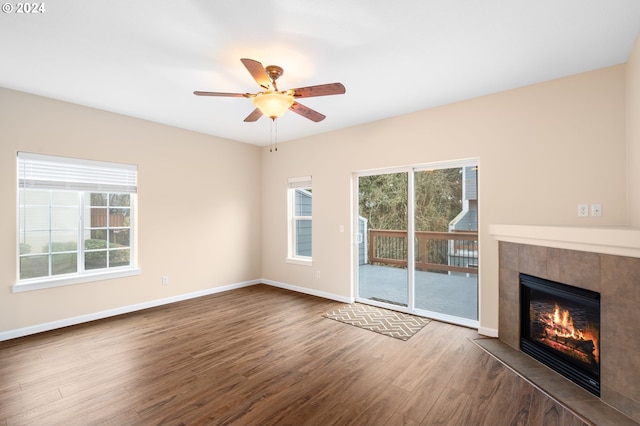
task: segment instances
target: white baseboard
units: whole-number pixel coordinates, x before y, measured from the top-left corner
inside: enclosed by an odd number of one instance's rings
[[[106,318],[127,313],[186,300],[240,288],[262,283],[262,280],[252,280],[209,289],[141,303],[107,310],[60,320],[45,323],[2,332],[0,332],[0,341],[7,340],[52,330],[82,323]]]
[[[478,333],[485,336],[490,337],[498,338],[499,337],[498,330],[496,329],[489,328],[480,326],[478,329]]]
[[[337,301],[345,303],[353,303],[355,298],[346,297],[334,294],[293,285],[279,282],[271,280],[263,279],[261,282],[268,285],[297,292],[311,295],[323,298]]]
[[[353,297],[346,297],[339,295],[266,279],[258,279],[209,289],[136,304],[127,306],[69,318],[21,328],[4,332],[0,332],[0,341],[12,339],[74,325],[150,308],[232,290],[259,284],[264,284],[292,291],[346,303],[352,303],[355,301]],[[490,337],[498,337],[498,330],[479,326],[478,331],[479,334]]]

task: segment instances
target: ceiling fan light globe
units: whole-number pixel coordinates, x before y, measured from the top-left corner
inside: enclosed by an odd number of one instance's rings
[[[292,106],[294,101],[293,97],[285,93],[273,92],[264,92],[256,95],[253,99],[253,104],[266,116],[272,119],[278,118]]]

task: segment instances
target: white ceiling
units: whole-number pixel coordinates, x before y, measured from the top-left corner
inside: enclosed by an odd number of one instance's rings
[[[322,1],[280,0],[243,1],[185,0],[44,0],[45,13],[29,14],[0,13],[0,86],[106,110],[256,145],[269,145],[270,122],[264,117],[254,124],[242,121],[255,108],[247,98],[194,97],[193,90],[252,93],[260,90],[239,59],[244,57],[282,66],[286,72],[277,82],[282,89],[341,81],[346,87],[346,95],[302,99],[301,103],[328,116],[317,124],[289,111],[278,122],[278,141],[286,141],[625,62],[640,30],[640,0],[401,0],[394,2],[378,0],[326,0]]]

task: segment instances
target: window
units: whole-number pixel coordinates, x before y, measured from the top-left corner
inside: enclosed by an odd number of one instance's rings
[[[288,260],[297,263],[310,264],[312,257],[312,199],[311,176],[291,178],[288,180],[289,228]]]
[[[125,276],[140,273],[135,264],[134,247],[137,167],[132,165],[98,162],[18,152],[18,280],[13,289],[19,291]]]

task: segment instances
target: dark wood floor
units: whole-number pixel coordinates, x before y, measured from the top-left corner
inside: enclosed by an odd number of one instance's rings
[[[406,342],[323,318],[321,314],[342,304],[331,301],[260,285],[0,343],[0,425],[77,425],[100,424],[127,425],[194,425],[207,424],[262,425],[439,425],[582,425],[586,424],[498,362],[470,340],[478,337],[477,331],[433,321]]]

